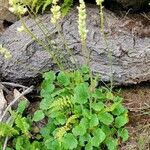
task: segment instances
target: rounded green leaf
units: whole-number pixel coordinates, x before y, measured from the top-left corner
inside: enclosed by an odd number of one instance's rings
[[[97,126],[99,124],[99,120],[96,114],[92,114],[94,115],[91,115],[91,118],[89,124],[90,124],[90,128]]]
[[[54,79],[55,81],[56,76],[54,72],[52,71],[48,71],[50,72],[45,72],[43,75],[44,80],[48,80],[49,83],[53,83]]]
[[[27,100],[21,100],[18,105],[17,110],[18,113],[22,114],[26,108],[27,106]]]
[[[80,124],[76,126],[75,126],[72,131],[75,136],[81,135],[81,136],[85,134],[86,132],[86,126],[85,128],[84,124]]]
[[[92,139],[91,138],[91,142],[92,146],[99,147],[101,143],[105,140],[106,136],[102,129],[99,128],[95,130],[93,134],[94,135]]]
[[[112,92],[108,92],[106,95],[106,98],[112,100],[113,100],[114,96]]]
[[[68,86],[70,83],[70,78],[68,77],[66,73],[62,72],[60,72],[57,78],[58,82],[62,85],[64,86]]]
[[[121,115],[115,118],[115,125],[117,128],[121,128],[122,127],[127,123],[128,123],[129,120],[127,114],[122,114],[124,115]]]
[[[126,108],[121,104],[119,104],[112,112],[113,114],[118,116],[125,112],[126,110]]]
[[[129,137],[128,130],[124,128],[122,128],[118,130],[118,136],[120,136],[122,138],[123,142],[127,141]]]
[[[80,125],[84,125],[84,126],[87,130],[89,127],[89,119],[88,119],[84,117],[84,118],[81,119],[80,124]]]
[[[117,150],[118,142],[118,140],[111,137],[110,137],[106,139],[105,141],[106,147],[107,145],[108,150]]]
[[[78,144],[78,142],[73,134],[69,133],[67,134],[63,137],[63,139],[62,146],[66,149],[71,149],[71,150],[76,148]]]
[[[89,91],[88,87],[86,83],[82,83],[77,86],[76,87],[74,93],[75,91],[75,97],[74,98],[77,103],[81,104],[85,104],[88,100],[89,95]]]
[[[92,146],[91,142],[88,142],[85,147],[85,150],[93,150],[93,146]]]
[[[43,110],[48,110],[50,106],[50,104],[51,104],[53,99],[51,97],[50,95],[48,98],[41,99],[43,100],[40,102],[40,109]]]
[[[84,65],[81,67],[81,71],[84,75],[85,74],[89,73],[90,70],[88,66]]]
[[[99,103],[94,103],[92,104],[92,108],[96,111],[101,111],[104,107],[104,103],[102,102],[97,102]]]
[[[112,123],[114,120],[113,116],[109,113],[107,112],[103,112],[105,113],[100,113],[98,116],[100,122],[105,123],[103,124],[108,125],[112,124]]]
[[[42,92],[41,90],[42,94],[46,93],[44,94],[48,93],[52,93],[53,92],[55,88],[54,84],[51,83],[45,80],[44,80],[42,84]]]
[[[85,135],[81,136],[79,136],[79,140],[80,146],[85,146],[85,143],[89,141],[90,141],[91,137],[91,135],[87,133]]]
[[[35,122],[42,120],[45,116],[42,110],[38,110],[34,113],[33,120],[33,121],[37,121]]]
[[[44,143],[48,150],[62,150],[60,145],[58,141],[58,140],[55,139],[51,137],[48,139],[47,139]]]
[[[109,136],[111,133],[111,128],[108,126],[103,124],[101,127],[101,128],[106,135]]]

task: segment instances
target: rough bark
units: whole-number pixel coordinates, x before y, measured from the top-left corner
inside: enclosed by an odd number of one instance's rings
[[[107,46],[100,31],[99,9],[94,5],[88,5],[87,10],[87,25],[89,32],[88,31],[87,47],[90,52],[90,65],[93,72],[100,74],[103,81],[110,81],[110,66],[109,51],[112,50],[112,71],[114,82],[117,84],[135,84],[140,82],[149,80],[150,78],[150,21],[144,17],[140,15],[132,15],[132,17],[124,16],[119,16],[107,10],[104,10],[105,24],[105,33],[107,42]],[[4,80],[10,80],[16,82],[32,84],[36,81],[37,82],[43,72],[49,70],[58,70],[55,63],[53,62],[51,57],[49,57],[49,52],[46,51],[34,41],[25,33],[18,33],[16,29],[20,26],[22,22],[18,21],[3,33],[4,34],[0,37],[0,41],[3,45],[5,47],[10,50],[13,56],[12,60],[5,60],[2,56],[0,59],[0,72]],[[83,64],[83,59],[81,49],[81,44],[80,39],[78,33],[78,27],[77,22],[78,14],[76,8],[74,8],[67,17],[64,18],[61,25],[63,33],[69,47],[73,52],[75,57],[79,64]],[[48,14],[39,17],[52,35],[51,37],[54,42],[59,44],[60,51],[57,51],[57,55],[66,67],[73,66],[71,57],[67,54],[64,45],[60,44],[62,43],[55,29],[50,23],[50,15]],[[36,24],[32,19],[25,17],[26,24],[32,31],[35,34],[41,39],[47,39],[39,29]],[[150,15],[147,14],[148,18]]]

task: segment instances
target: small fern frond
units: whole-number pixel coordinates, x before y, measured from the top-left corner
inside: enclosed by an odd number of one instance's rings
[[[8,136],[10,137],[11,136],[19,134],[19,132],[8,124],[6,123],[0,123],[0,136],[4,137],[5,135],[5,137]]]
[[[69,117],[66,123],[66,126],[68,126],[75,123],[77,121],[78,117],[77,115],[73,115]]]
[[[77,120],[78,116],[77,115],[73,115],[71,116],[70,116],[66,122],[66,125],[62,127],[58,128],[57,132],[55,134],[55,138],[57,138],[60,142],[63,136],[64,136],[67,131],[71,130],[71,129],[73,125]]]
[[[20,129],[23,134],[28,135],[29,133],[29,127],[30,127],[28,123],[27,122],[26,118],[21,116],[22,115],[17,115],[15,121],[16,126]]]
[[[46,0],[44,3],[43,7],[42,8],[42,14],[48,6],[52,3],[52,0]]]
[[[54,136],[56,138],[57,138],[60,142],[63,136],[64,136],[66,132],[70,130],[70,127],[65,125],[65,126],[58,128]]]
[[[62,14],[64,16],[70,11],[71,7],[73,4],[73,0],[64,0],[64,2],[61,6]]]
[[[59,111],[63,110],[67,108],[72,108],[73,106],[72,102],[70,97],[66,96],[66,97],[59,98],[53,102],[50,106],[51,112],[55,111]]]

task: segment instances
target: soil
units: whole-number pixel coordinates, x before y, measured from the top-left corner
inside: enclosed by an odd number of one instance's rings
[[[127,129],[128,127],[130,137],[128,141],[126,144],[122,144],[121,149],[122,150],[150,150],[150,82],[146,82],[141,84],[129,87],[126,87],[122,88],[121,94],[124,98],[124,104],[129,110],[129,124],[127,125]]]

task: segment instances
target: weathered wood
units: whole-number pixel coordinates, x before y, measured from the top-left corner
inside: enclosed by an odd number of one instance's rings
[[[110,69],[109,50],[112,50],[112,72],[115,83],[120,84],[135,84],[139,82],[146,81],[150,79],[150,20],[140,15],[123,16],[119,16],[110,11],[104,9],[105,25],[105,33],[107,40],[107,46],[100,31],[99,9],[94,5],[88,5],[87,12],[87,25],[89,32],[88,31],[87,47],[90,51],[90,65],[93,72],[101,75],[103,81],[110,81]],[[2,56],[0,59],[0,74],[2,74],[3,79],[15,82],[31,84],[35,81],[38,82],[41,77],[41,73],[47,70],[58,70],[55,63],[52,62],[52,58],[49,57],[49,53],[46,51],[29,37],[26,33],[18,33],[16,29],[21,26],[21,22],[18,21],[3,33],[3,34],[0,38],[0,40],[4,47],[8,48],[11,52],[13,56],[13,60],[5,60]],[[75,7],[68,16],[64,18],[61,25],[63,33],[68,45],[73,51],[74,55],[77,60],[79,64],[83,64],[83,59],[81,49],[81,44],[78,32],[78,28],[77,21],[78,15],[76,7]],[[54,41],[59,45],[60,50],[57,55],[60,57],[66,67],[69,65],[72,66],[71,57],[66,54],[60,54],[61,52],[65,52],[65,47],[60,43],[62,42],[58,36],[58,34],[55,29],[50,23],[50,15],[48,14],[39,17],[42,21],[49,31],[49,34],[53,32],[52,39]],[[47,39],[39,29],[36,24],[32,19],[25,17],[26,24],[32,31],[35,34],[41,39]],[[68,63],[64,63],[63,57]],[[150,17],[148,13],[146,17]]]

